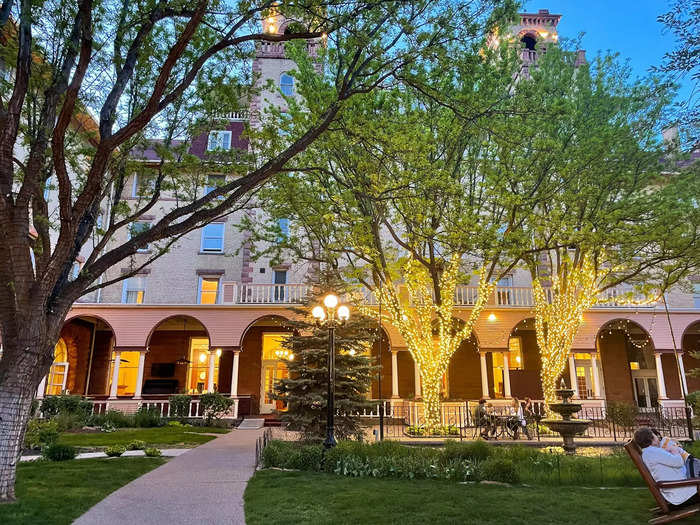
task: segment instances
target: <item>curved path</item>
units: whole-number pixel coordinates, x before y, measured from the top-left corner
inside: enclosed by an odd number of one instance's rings
[[[244,524],[243,495],[247,482],[254,472],[256,438],[263,433],[262,429],[251,430],[234,430],[173,459],[160,467],[131,482],[109,495],[73,523],[79,525],[121,525],[128,524],[141,525]]]

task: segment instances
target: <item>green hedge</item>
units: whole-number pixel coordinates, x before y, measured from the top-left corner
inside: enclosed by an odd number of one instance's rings
[[[279,441],[272,441],[262,452],[262,466],[307,471],[323,471],[345,476],[405,479],[438,479],[456,481],[493,481],[511,483],[530,483],[542,485],[619,486],[642,486],[642,481],[635,467],[623,451],[603,456],[568,456],[523,446],[493,447],[482,441],[460,443],[448,441],[444,448],[412,447],[389,441],[372,444],[365,444],[357,442],[341,442],[334,448],[324,453],[321,445]]]

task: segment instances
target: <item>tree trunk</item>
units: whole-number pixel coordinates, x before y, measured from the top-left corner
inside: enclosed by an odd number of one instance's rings
[[[37,316],[25,325],[23,330],[14,331],[21,336],[12,339],[8,338],[3,339],[4,351],[3,356],[0,360],[0,503],[15,501],[15,491],[16,469],[22,449],[25,430],[30,414],[31,403],[35,396],[39,383],[49,370],[53,360],[53,351],[59,330],[54,327],[60,325],[58,320]]]
[[[0,384],[0,503],[15,501],[15,490],[16,468],[21,453],[25,430],[29,418],[31,403],[35,395],[37,386],[30,378],[34,375],[31,370],[17,370],[16,372],[10,371]]]
[[[438,427],[441,423],[441,405],[440,398],[442,385],[441,376],[433,377],[429,375],[422,375],[422,393],[424,408],[425,428],[430,431]]]

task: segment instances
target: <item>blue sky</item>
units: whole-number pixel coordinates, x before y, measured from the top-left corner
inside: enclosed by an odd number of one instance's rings
[[[576,38],[581,32],[585,33],[581,44],[589,57],[595,56],[598,51],[609,51],[619,52],[622,58],[629,59],[634,72],[640,76],[647,74],[650,67],[661,63],[664,53],[673,49],[674,45],[673,35],[666,31],[664,26],[656,21],[657,16],[668,11],[669,0],[525,0],[525,12],[536,12],[540,9],[547,9],[552,13],[562,15],[558,28],[560,38]],[[678,100],[688,99],[691,89],[691,84],[687,79],[682,82]]]

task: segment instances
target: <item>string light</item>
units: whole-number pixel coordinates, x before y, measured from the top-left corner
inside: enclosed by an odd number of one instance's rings
[[[433,281],[427,269],[412,258],[401,268],[407,294],[402,295],[394,285],[379,287],[373,291],[386,307],[381,316],[396,328],[406,342],[408,349],[418,368],[421,380],[425,422],[426,428],[436,428],[441,422],[440,396],[442,391],[442,381],[453,355],[464,341],[470,338],[475,324],[497,284],[488,281],[486,268],[480,268],[477,298],[466,320],[460,320],[463,324],[457,327],[453,316],[461,257],[453,256],[446,264],[438,284],[440,300],[438,304],[433,295]],[[369,313],[369,307],[363,306],[365,310]]]

